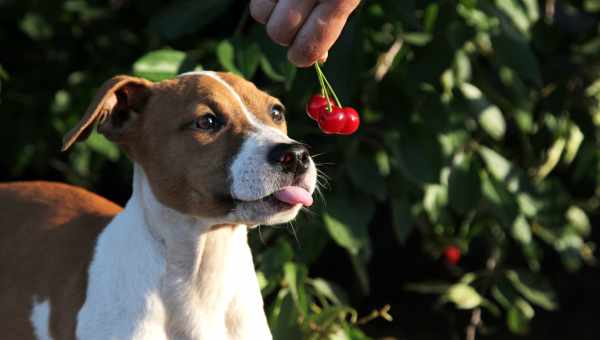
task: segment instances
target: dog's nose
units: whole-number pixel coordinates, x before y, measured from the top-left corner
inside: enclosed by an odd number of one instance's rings
[[[282,143],[274,146],[269,153],[268,160],[272,165],[280,165],[284,172],[292,173],[297,176],[305,173],[309,167],[310,161],[310,157],[307,148],[301,144],[297,143],[289,144]]]

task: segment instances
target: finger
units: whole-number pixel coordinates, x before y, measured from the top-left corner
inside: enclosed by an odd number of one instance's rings
[[[318,62],[321,63],[325,63],[327,61],[328,55],[328,51],[326,51],[324,55],[319,58]]]
[[[296,36],[288,52],[288,59],[294,64],[299,67],[307,67],[312,65],[328,51],[338,38],[350,14],[359,4],[359,0],[333,0],[335,1],[322,2],[317,5]]]
[[[309,16],[316,3],[316,0],[305,0],[301,1],[295,0],[279,0],[267,23],[267,33],[272,40],[279,44],[286,46],[292,43],[297,32]]]
[[[277,0],[252,0],[250,3],[250,13],[255,20],[263,24],[267,23],[276,5]]]

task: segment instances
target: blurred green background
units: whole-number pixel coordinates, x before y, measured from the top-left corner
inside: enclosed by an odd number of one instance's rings
[[[319,90],[314,69],[296,69],[286,61],[285,50],[272,43],[248,14],[246,0],[192,0],[34,1],[0,0],[0,146],[0,181],[42,179],[80,184],[123,205],[130,193],[131,164],[116,147],[97,134],[67,153],[59,153],[62,135],[78,121],[100,83],[120,72],[158,80],[198,68],[238,72],[283,100],[287,104],[290,135],[311,145],[321,169],[324,198],[290,226],[259,228],[250,235],[274,339],[599,339],[598,310],[600,303],[600,278],[595,259],[600,213],[600,0],[486,0],[432,1],[398,0],[364,1],[335,46],[324,69],[344,103],[360,109],[362,128],[352,137],[324,136],[303,111],[309,96]],[[463,257],[455,265],[443,253],[450,247],[459,247]]]

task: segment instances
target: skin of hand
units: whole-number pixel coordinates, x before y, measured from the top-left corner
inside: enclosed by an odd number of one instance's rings
[[[275,42],[284,46],[288,46],[288,60],[299,67],[307,67],[313,65],[317,60],[324,61],[327,57],[328,51],[338,38],[349,16],[359,5],[360,0],[250,0],[250,13],[256,21],[266,25],[267,34]]]

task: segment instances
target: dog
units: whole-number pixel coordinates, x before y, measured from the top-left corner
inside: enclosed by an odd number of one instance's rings
[[[288,137],[283,104],[279,100],[258,89],[254,84],[232,74],[204,71],[181,74],[174,79],[154,83],[137,77],[115,76],[102,86],[81,121],[63,137],[63,150],[86,138],[94,128],[122,149],[133,162],[132,195],[124,208],[83,189],[64,184],[45,182],[21,182],[0,184],[0,331],[2,339],[149,339],[256,340],[273,339],[268,326],[247,237],[248,229],[258,225],[272,225],[291,221],[303,207],[311,206],[316,183],[316,167],[305,146]]]

